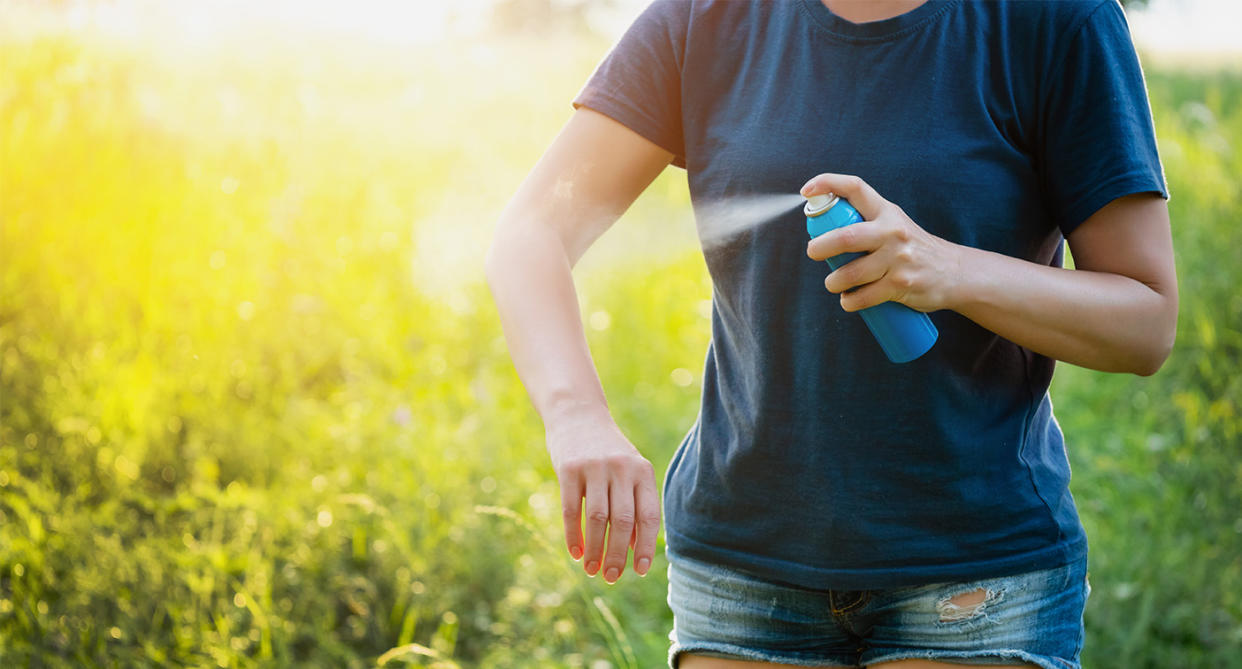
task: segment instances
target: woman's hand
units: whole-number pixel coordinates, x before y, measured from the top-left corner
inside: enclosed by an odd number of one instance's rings
[[[860,178],[848,175],[822,174],[810,180],[800,191],[804,197],[832,192],[848,200],[864,216],[864,221],[826,233],[809,241],[807,253],[813,259],[822,261],[842,253],[857,252],[868,253],[829,273],[824,283],[828,290],[841,295],[842,309],[853,312],[887,301],[899,302],[917,310],[927,312],[950,307],[951,295],[960,274],[959,246],[928,233],[911,220],[899,206],[886,200]]]
[[[567,548],[575,560],[584,559],[585,572],[592,577],[602,572],[607,583],[615,583],[624,571],[630,547],[634,554],[633,569],[644,577],[652,564],[661,517],[653,467],[626,438],[606,411],[576,411],[562,419],[548,421],[547,445],[561,489],[562,511]],[[585,514],[585,538],[582,530]]]
[[[857,176],[822,174],[810,180],[800,191],[805,197],[832,192],[848,199],[866,220],[822,235],[808,243],[808,256],[820,261],[844,252],[867,253],[827,275],[826,289],[840,294],[843,308],[851,312],[892,299],[923,312],[948,308],[1018,345],[1042,355],[1096,370],[1150,375],[1159,369],[1169,354],[1176,332],[1178,293],[1168,209],[1158,192],[1132,193],[1109,202],[1072,230],[1067,238],[1077,269],[1069,270],[949,242],[923,231],[896,205],[885,200]]]

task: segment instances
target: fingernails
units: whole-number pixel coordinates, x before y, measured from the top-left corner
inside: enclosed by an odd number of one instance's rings
[[[583,552],[581,548],[577,546],[570,547],[570,553],[573,559],[577,561],[581,559],[583,555]]]
[[[586,570],[587,574],[591,576],[595,576],[598,570],[600,565],[598,561],[589,561],[586,566]]]
[[[805,197],[809,197],[811,193],[813,180],[806,182],[799,191],[801,195]]]
[[[609,569],[605,574],[605,580],[609,583],[613,583],[617,581],[620,573],[618,569],[614,567]]]
[[[646,558],[642,558],[637,562],[636,569],[637,573],[641,576],[645,576],[650,568],[650,560]]]

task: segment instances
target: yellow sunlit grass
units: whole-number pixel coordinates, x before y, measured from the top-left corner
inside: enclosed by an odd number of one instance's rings
[[[509,574],[555,537],[531,537],[526,526],[476,509],[513,509],[513,518],[537,517],[540,531],[555,530],[555,494],[534,417],[513,377],[482,277],[482,260],[496,214],[572,109],[568,103],[607,44],[563,37],[554,47],[530,39],[368,40],[354,32],[258,21],[205,26],[188,15],[124,16],[8,5],[0,15],[0,398],[0,568],[14,575],[0,593],[0,665],[30,657],[78,657],[64,665],[149,662],[250,666],[256,664],[348,666],[395,648],[429,648],[442,658],[579,653],[577,667],[606,655],[611,631],[600,617],[587,653],[568,617],[603,615],[584,593],[595,585],[568,577],[556,556],[540,554],[555,568]],[[675,368],[665,350],[644,372],[626,364],[609,372],[624,387],[664,378]],[[701,354],[704,320],[671,318],[663,330],[689,329],[668,343]],[[650,407],[693,402],[694,391],[665,381]],[[506,587],[538,594],[539,615],[503,602]],[[701,265],[685,268],[683,299],[702,299]],[[684,205],[684,178],[660,185],[657,200]],[[517,640],[493,647],[457,633],[462,626]],[[669,441],[683,426],[650,420],[642,429]],[[633,229],[667,235],[667,214]],[[525,626],[544,623],[560,636],[540,642]],[[658,305],[636,305],[642,286],[632,286],[631,312]],[[600,334],[632,340],[632,327]]]
[[[590,669],[657,666],[664,661],[669,624],[662,567],[613,587],[585,578],[563,549],[556,487],[537,420],[512,369],[480,270],[495,216],[571,111],[569,102],[608,45],[603,38],[426,35],[434,11],[481,12],[474,3],[135,3],[0,3],[0,666],[465,667]],[[1076,495],[1094,544],[1087,648],[1100,666],[1231,666],[1242,630],[1237,500],[1242,299],[1225,250],[1237,249],[1242,85],[1235,75],[1195,77],[1148,69],[1162,151],[1169,174],[1184,305],[1178,349],[1161,375],[1143,381],[1060,367],[1054,397],[1071,442]],[[710,315],[710,287],[694,244],[683,171],[669,169],[577,269],[586,328],[617,422],[661,470],[695,416]]]

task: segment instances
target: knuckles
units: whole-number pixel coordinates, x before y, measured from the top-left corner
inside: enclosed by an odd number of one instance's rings
[[[604,462],[606,468],[610,471],[631,471],[635,468],[636,462],[639,458],[627,455],[614,455],[606,458]]]
[[[890,273],[890,280],[893,286],[903,293],[907,292],[915,286],[915,281],[909,272],[899,272]]]
[[[908,243],[911,239],[911,231],[907,225],[899,224],[893,227],[891,234],[892,239],[903,244]]]
[[[654,474],[654,466],[645,458],[636,454],[612,454],[598,457],[586,457],[563,461],[555,468],[559,476],[563,478],[578,478],[621,473],[631,475],[639,475]]]
[[[846,175],[842,181],[844,187],[843,190],[852,195],[859,194],[866,185],[866,184],[861,178],[855,175]]]
[[[839,245],[844,250],[850,250],[859,243],[860,237],[858,229],[853,226],[849,226],[837,230],[835,235]]]

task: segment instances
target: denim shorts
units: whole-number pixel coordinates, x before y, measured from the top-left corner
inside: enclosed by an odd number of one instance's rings
[[[817,667],[857,667],[901,659],[923,659],[964,664],[1034,665],[1047,669],[1080,669],[1079,657],[1083,640],[1083,611],[1090,588],[1086,579],[1086,558],[1063,566],[1010,576],[971,581],[864,591],[816,590],[767,581],[736,570],[669,553],[669,604],[675,617],[668,663],[675,669],[680,653],[691,653],[716,657]]]

